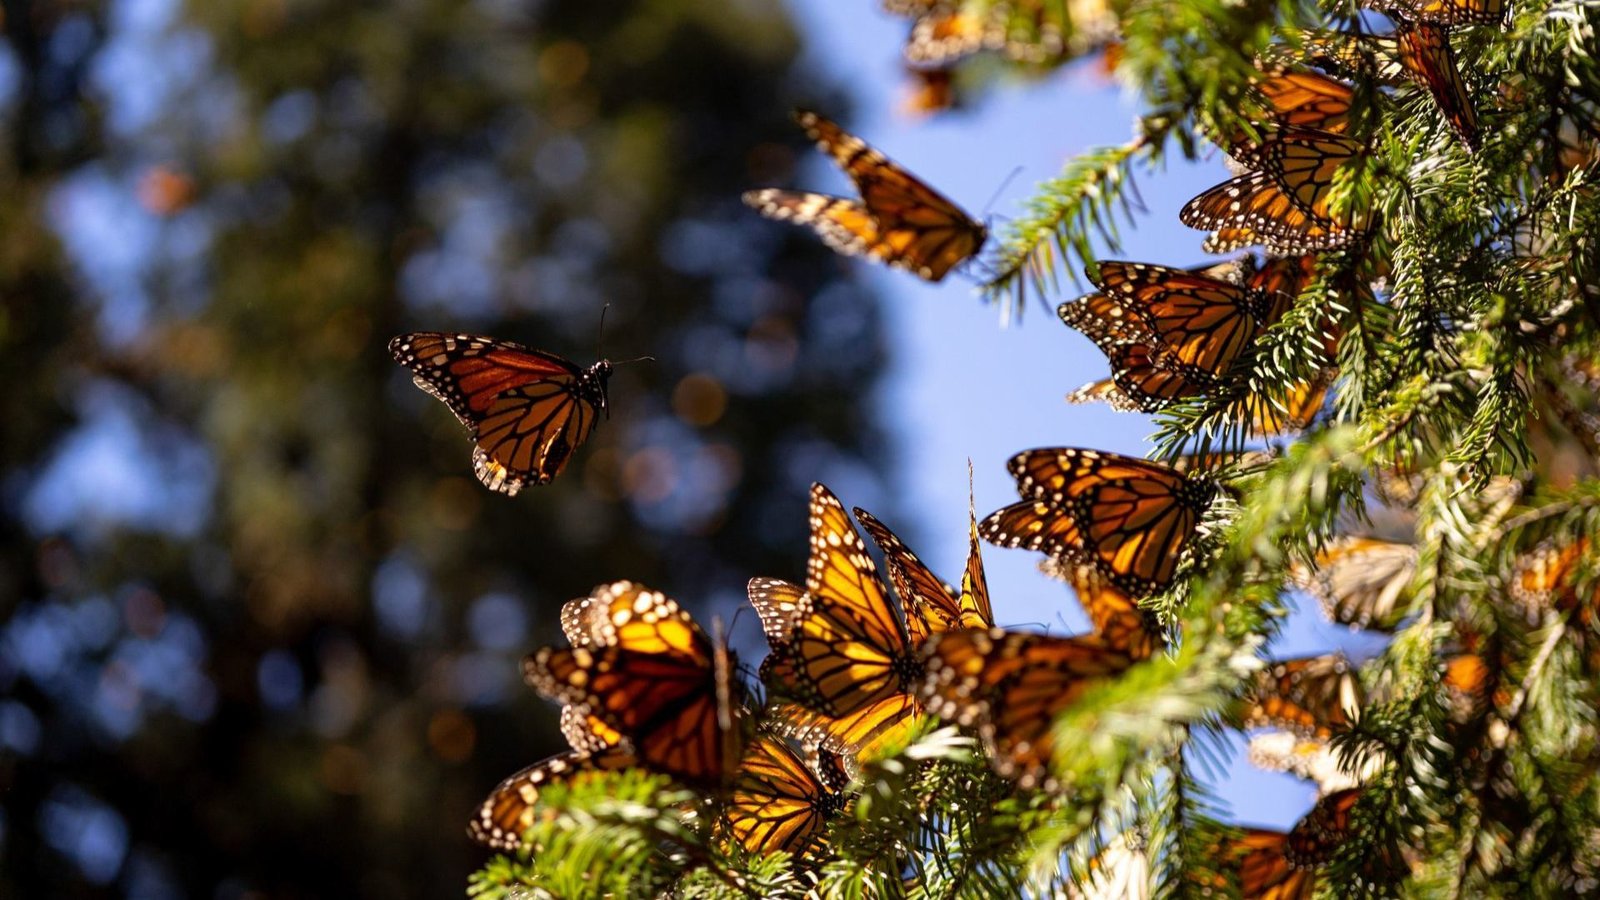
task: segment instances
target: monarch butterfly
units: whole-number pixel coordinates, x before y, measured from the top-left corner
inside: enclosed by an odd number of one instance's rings
[[[1420,21],[1415,23],[1402,23],[1393,35],[1397,45],[1397,57],[1403,71],[1414,81],[1428,89],[1448,121],[1469,151],[1476,151],[1480,145],[1478,119],[1466,85],[1458,68],[1447,30],[1438,24]]]
[[[987,229],[950,201],[858,138],[843,131],[836,124],[812,112],[800,110],[794,116],[807,133],[849,175],[862,197],[859,201],[810,193],[764,189],[745,193],[744,201],[767,217],[811,226],[834,250],[847,255],[865,255],[933,282],[940,281],[952,268],[973,257],[986,242]]]
[[[1464,652],[1452,655],[1445,660],[1441,682],[1446,692],[1448,702],[1454,718],[1458,721],[1467,721],[1478,716],[1493,698],[1497,677],[1482,654],[1471,652]]]
[[[1287,773],[1315,783],[1322,794],[1355,786],[1379,767],[1380,761],[1375,757],[1369,757],[1361,770],[1351,774],[1342,767],[1328,740],[1298,736],[1288,732],[1277,731],[1255,735],[1249,741],[1247,758],[1251,764],[1266,771]]]
[[[1135,661],[1095,637],[1062,638],[998,629],[959,629],[932,636],[922,652],[927,671],[919,695],[931,713],[963,726],[977,726],[996,771],[1025,788],[1054,786],[1047,769],[1053,747],[1051,732],[1055,715],[1068,707],[1098,679],[1121,672]]]
[[[611,746],[592,751],[576,750],[552,756],[516,772],[499,783],[483,802],[468,826],[468,835],[475,841],[496,850],[513,851],[521,845],[523,835],[538,819],[539,792],[547,785],[558,782],[572,783],[590,772],[615,770],[634,766],[638,763],[631,750],[624,746]]]
[[[1023,547],[1096,567],[1118,589],[1139,596],[1170,584],[1182,552],[1215,492],[1215,484],[1205,479],[1190,479],[1168,466],[1117,454],[1072,448],[1043,448],[1020,453],[1008,464],[1024,499],[989,516],[979,527],[983,538],[1004,547]]]
[[[413,371],[415,384],[444,402],[472,434],[474,472],[482,483],[493,490],[514,496],[528,481],[542,486],[560,474],[573,452],[588,438],[601,412],[608,412],[607,384],[613,365],[605,359],[584,370],[556,355],[512,343],[473,335],[421,332],[397,336],[388,345],[392,357]]]
[[[1414,545],[1368,537],[1345,536],[1334,540],[1318,553],[1312,566],[1297,565],[1291,571],[1291,581],[1316,598],[1331,621],[1355,627],[1391,630],[1398,626],[1408,611],[1402,600],[1416,570],[1419,553]]]
[[[921,666],[905,626],[867,554],[866,547],[840,502],[824,485],[813,484],[810,502],[810,553],[805,590],[769,578],[752,581],[749,596],[760,617],[772,651],[762,666],[763,680],[778,694],[789,695],[811,715],[799,714],[807,723],[857,748],[887,730],[907,726],[918,711],[911,693],[921,674]]]
[[[1332,209],[1330,192],[1337,170],[1364,156],[1363,147],[1343,137],[1307,129],[1284,129],[1273,134],[1269,140],[1245,153],[1246,160],[1255,170],[1209,189],[1188,202],[1180,212],[1180,220],[1191,227],[1209,231],[1226,231],[1233,240],[1242,240],[1244,231],[1279,250],[1297,253],[1338,248],[1348,244],[1366,229],[1366,215],[1350,209],[1336,215]],[[1207,248],[1221,252],[1214,243]]]
[[[1239,896],[1244,900],[1309,900],[1315,894],[1316,880],[1314,869],[1293,864],[1286,856],[1288,833],[1267,829],[1244,829],[1239,837],[1226,841],[1213,852],[1212,857],[1236,873]]]
[[[1338,653],[1280,661],[1259,673],[1249,706],[1243,717],[1246,728],[1270,725],[1288,729],[1296,733],[1324,738],[1348,726],[1358,718],[1364,701],[1359,684],[1345,657]]]
[[[1148,900],[1151,896],[1151,867],[1142,836],[1131,832],[1124,832],[1114,836],[1085,866],[1083,876],[1067,886],[1066,900]]]
[[[1093,634],[1108,646],[1134,660],[1146,659],[1165,646],[1166,639],[1155,616],[1148,610],[1141,608],[1126,594],[1112,585],[1093,567],[1047,559],[1040,566],[1046,574],[1066,582],[1073,590],[1091,623]]]
[[[1530,552],[1520,556],[1514,561],[1510,587],[1511,598],[1527,610],[1539,610],[1547,608],[1570,609],[1576,606],[1578,598],[1576,581],[1588,549],[1588,539],[1580,537],[1576,539],[1544,542]]]
[[[1384,0],[1371,4],[1372,8],[1397,12],[1411,19],[1448,26],[1475,25],[1500,25],[1506,14],[1508,5],[1506,0]]]
[[[938,66],[948,65],[982,50],[999,48],[1004,45],[1004,22],[993,16],[984,17],[972,12],[952,8],[929,10],[917,14],[903,49],[904,59],[917,66],[931,65]]]
[[[1183,270],[1136,263],[1100,261],[1091,277],[1102,292],[1136,313],[1188,375],[1213,376],[1221,375],[1262,330],[1280,318],[1291,298],[1278,293],[1270,297],[1240,285]]]
[[[523,660],[524,679],[543,695],[575,707],[627,741],[641,764],[694,785],[723,785],[731,775],[741,754],[742,703],[734,695],[732,654],[715,645],[673,599],[627,580],[597,587],[586,601],[579,600],[573,625],[584,637],[570,648],[543,648]]]
[[[974,524],[962,589],[958,591],[937,578],[895,534],[867,511],[857,507],[852,512],[883,554],[891,583],[901,602],[911,644],[920,645],[930,634],[960,627],[991,627],[994,623]]]
[[[834,776],[814,769],[781,737],[773,734],[758,734],[746,749],[726,807],[726,824],[734,839],[748,851],[764,854],[780,851],[802,856],[822,843],[826,821],[844,809],[847,800]],[[821,764],[830,768],[837,764],[829,758]]]

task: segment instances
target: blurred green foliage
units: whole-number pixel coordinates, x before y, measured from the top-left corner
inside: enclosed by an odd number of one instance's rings
[[[826,250],[792,229],[753,226],[738,190],[785,179],[798,154],[788,107],[826,99],[796,62],[797,40],[778,0],[581,3],[577,0],[422,0],[380,4],[301,0],[120,0],[108,3],[5,1],[0,217],[0,375],[5,383],[0,465],[0,897],[438,897],[457,893],[485,855],[464,838],[465,817],[498,778],[555,748],[554,712],[519,685],[517,657],[554,633],[558,604],[606,579],[636,577],[705,612],[732,611],[750,571],[795,573],[806,485],[819,477],[871,486],[882,447],[867,398],[883,352],[875,304]],[[394,333],[450,328],[526,342],[579,361],[652,355],[656,362],[621,367],[612,384],[613,412],[558,483],[506,500],[473,481],[468,437],[443,406],[416,389],[383,348]],[[750,619],[733,632],[735,644],[756,640]]]

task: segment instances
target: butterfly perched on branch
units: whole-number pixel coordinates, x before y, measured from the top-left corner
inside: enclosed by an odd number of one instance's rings
[[[1364,208],[1353,202],[1336,211],[1332,198],[1337,174],[1343,169],[1356,169],[1366,156],[1366,147],[1345,137],[1311,129],[1269,129],[1265,140],[1253,146],[1237,145],[1227,149],[1249,169],[1244,173],[1191,199],[1179,213],[1182,223],[1201,230],[1230,233],[1236,241],[1245,235],[1285,252],[1302,253],[1343,247],[1361,237],[1371,222]],[[1207,248],[1222,252],[1215,243]]]
[[[850,177],[861,196],[858,200],[811,193],[771,189],[746,192],[744,201],[768,218],[810,226],[833,249],[847,255],[864,255],[933,282],[941,281],[950,270],[975,256],[987,240],[987,228],[959,207],[858,138],[843,131],[838,125],[812,112],[800,110],[794,116],[807,133]]]
[[[1365,699],[1353,669],[1344,655],[1337,653],[1278,661],[1258,674],[1242,723],[1246,728],[1267,725],[1287,729],[1298,734],[1324,738],[1348,727],[1359,718]]]
[[[561,710],[559,727],[573,750],[552,756],[516,772],[499,783],[483,802],[468,826],[468,835],[476,841],[498,850],[514,850],[520,845],[522,835],[537,819],[540,790],[554,782],[573,782],[594,771],[608,771],[635,766],[638,761],[620,732],[609,726],[585,703],[567,703]],[[564,634],[572,647],[592,647],[596,638],[588,622],[597,601],[592,595],[566,602],[561,611],[560,622]]]
[[[1212,481],[1183,475],[1169,466],[1119,454],[1074,448],[1041,448],[1018,454],[1008,464],[1024,500],[993,513],[979,525],[980,535],[999,546],[1028,548],[1061,559],[1093,566],[1115,587],[1138,597],[1170,584],[1180,559],[1216,489]]]
[[[685,611],[669,597],[627,580],[599,587],[588,597],[567,605],[584,640],[566,648],[545,647],[524,659],[524,677],[541,695],[575,707],[613,731],[634,752],[641,766],[669,775],[693,786],[722,787],[733,775],[742,751],[744,712],[731,652],[714,644]]]
[[[969,557],[960,592],[941,582],[885,525],[862,509],[855,512],[883,550],[900,605],[895,604],[842,505],[825,486],[813,484],[810,508],[811,540],[805,589],[777,579],[759,578],[751,581],[748,594],[760,617],[772,652],[762,666],[762,679],[775,695],[793,701],[780,707],[790,735],[846,755],[870,751],[907,733],[920,711],[913,692],[923,670],[917,653],[929,635],[955,627],[992,624],[992,612],[976,539],[970,537]]]
[[[1354,627],[1391,630],[1400,624],[1408,609],[1402,601],[1416,570],[1418,551],[1414,545],[1368,537],[1345,536],[1333,540],[1317,554],[1312,566],[1296,565],[1291,571],[1291,580],[1318,600],[1329,620]]]
[[[415,384],[444,402],[470,431],[475,444],[473,455],[474,472],[485,487],[514,496],[526,483],[545,485],[561,473],[573,453],[588,437],[602,413],[608,412],[607,384],[613,365],[604,359],[585,369],[551,353],[485,337],[461,334],[422,332],[398,336],[389,342],[389,351],[397,361],[413,371]]]
[[[849,798],[843,791],[845,780],[837,759],[826,749],[819,752],[815,766],[799,755],[781,735],[760,732],[747,746],[731,790],[725,813],[726,827],[735,841],[751,852],[766,854],[781,851],[801,856],[820,847],[828,821],[846,807]]]

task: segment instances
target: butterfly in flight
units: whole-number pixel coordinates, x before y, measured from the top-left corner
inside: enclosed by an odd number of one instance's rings
[[[804,589],[777,579],[757,578],[750,583],[749,598],[761,620],[771,651],[761,668],[762,678],[775,695],[794,701],[783,709],[807,742],[822,743],[841,752],[858,752],[906,732],[920,711],[912,694],[922,672],[915,643],[868,555],[865,545],[837,497],[823,485],[813,484],[810,501],[810,552]]]
[[[771,189],[746,192],[744,201],[768,218],[811,226],[832,249],[847,255],[864,255],[933,282],[941,281],[951,269],[976,255],[987,239],[987,228],[956,205],[855,136],[846,133],[833,122],[803,109],[794,115],[809,137],[848,174],[860,195],[860,200],[810,193]]]
[[[981,536],[999,546],[1028,548],[1059,559],[1094,566],[1114,587],[1139,597],[1170,584],[1182,553],[1216,491],[1215,483],[1203,478],[1191,478],[1166,465],[1112,453],[1074,448],[1041,448],[1020,453],[1008,463],[1023,500],[989,515],[979,526]]]
[[[400,335],[389,342],[389,351],[398,362],[413,371],[415,384],[444,402],[471,433],[474,443],[473,462],[475,474],[487,488],[513,496],[527,483],[546,484],[560,474],[574,451],[588,438],[601,413],[608,412],[607,384],[613,365],[604,359],[584,370],[562,357],[510,342],[463,334],[422,332]]]
[[[817,751],[814,764],[801,757],[782,736],[761,732],[748,744],[731,791],[725,814],[727,827],[733,839],[750,852],[766,854],[782,850],[799,856],[819,848],[823,840],[827,822],[847,806],[848,796],[843,790],[847,779],[837,758],[827,750]]]
[[[728,649],[715,645],[684,610],[668,596],[628,581],[597,587],[589,596],[569,604],[576,627],[586,638],[566,648],[545,647],[523,661],[524,679],[544,696],[577,708],[585,718],[593,718],[630,747],[641,766],[670,775],[692,786],[721,787],[732,777],[743,749],[743,699],[733,675],[735,664]]]
[[[1049,767],[1053,749],[1051,733],[1056,716],[1102,679],[1126,670],[1135,660],[1094,636],[1066,638],[1000,629],[966,628],[934,635],[923,648],[926,673],[921,689],[922,700],[933,715],[965,727],[976,726],[997,772],[1026,788],[1055,788]]]

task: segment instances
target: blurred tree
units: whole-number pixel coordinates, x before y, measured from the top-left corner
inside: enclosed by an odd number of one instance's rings
[[[106,5],[6,0],[0,100],[6,126],[0,309],[5,439],[1,441],[0,656],[0,896],[431,897],[454,894],[482,855],[462,834],[467,813],[498,778],[554,748],[553,712],[519,686],[516,658],[553,631],[558,604],[605,579],[636,577],[706,611],[733,609],[749,573],[794,569],[806,486],[814,477],[871,487],[880,447],[867,398],[883,352],[875,305],[826,250],[791,229],[753,227],[738,190],[786,178],[799,137],[788,123],[797,42],[777,0],[586,3],[575,0],[422,0],[397,5],[313,0],[121,0]],[[612,413],[558,483],[506,500],[474,482],[466,433],[384,353],[390,335],[416,329],[458,329],[527,342],[574,358],[655,356],[617,372]],[[734,642],[756,644],[754,622],[741,622]]]

